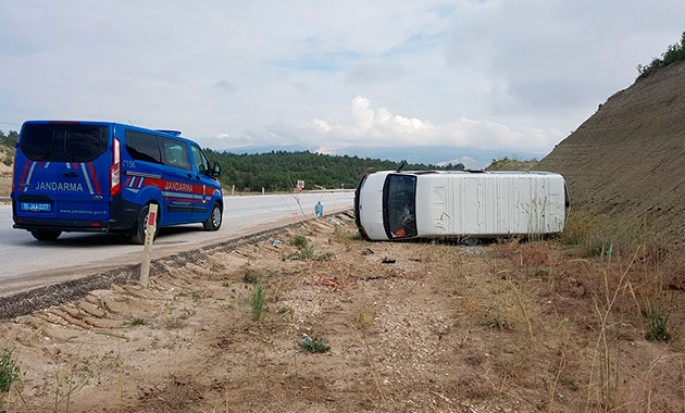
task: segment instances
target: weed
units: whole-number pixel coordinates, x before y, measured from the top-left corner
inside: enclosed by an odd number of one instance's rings
[[[485,321],[485,326],[492,328],[496,328],[502,331],[509,330],[511,327],[508,321],[504,315],[498,312],[493,315],[489,316]]]
[[[164,328],[171,330],[176,329],[181,329],[186,327],[188,323],[186,323],[181,320],[177,318],[173,318],[166,320],[164,324]]]
[[[372,323],[372,322],[369,318],[369,314],[364,310],[366,309],[361,309],[359,313],[358,321],[361,328],[364,329]]]
[[[159,398],[164,401],[167,406],[173,410],[183,411],[187,411],[188,405],[192,402],[196,395],[196,391],[188,384],[173,376],[172,377],[172,383],[166,387],[162,397]]]
[[[314,256],[314,251],[315,249],[313,245],[308,244],[303,247],[300,252],[300,259],[305,260],[309,260],[314,259],[315,255]]]
[[[90,381],[92,373],[89,364],[87,360],[76,360],[70,367],[69,371],[57,373],[55,388],[54,411],[60,411],[59,407],[62,405],[64,412],[69,412],[71,401],[73,394],[87,385]]]
[[[331,261],[334,257],[335,259],[335,254],[331,252],[326,252],[326,253],[316,256],[315,259],[317,261],[324,262]]]
[[[672,337],[668,324],[669,318],[669,312],[658,306],[655,308],[651,308],[645,311],[644,315],[647,319],[649,323],[649,329],[645,337],[649,340],[669,342]]]
[[[126,320],[122,323],[126,326],[136,326],[149,325],[149,321],[143,318],[137,317],[129,320]]]
[[[529,335],[532,342],[534,338],[533,333],[532,324],[529,317],[525,306],[523,300],[522,296],[519,290],[513,282],[509,279],[509,284],[513,291],[518,305],[525,319],[528,329]]]
[[[257,284],[261,282],[263,277],[263,274],[259,271],[251,268],[247,268],[243,276],[243,281],[248,284]]]
[[[565,224],[561,239],[562,243],[570,245],[581,245],[588,241],[588,239],[598,234],[606,232],[608,219],[603,216],[587,212],[572,212],[569,216]]]
[[[109,331],[96,331],[93,333],[100,335],[109,337],[116,338],[128,341],[130,338],[124,335]]]
[[[311,260],[323,262],[324,261],[330,261],[335,258],[335,254],[331,252],[328,252],[317,256],[315,253],[315,246],[307,243],[296,252],[283,256],[283,261],[296,260]]]
[[[7,393],[15,382],[19,381],[21,377],[21,372],[20,368],[13,357],[13,350],[5,349],[0,350],[0,393]]]
[[[252,319],[256,321],[260,320],[262,318],[265,308],[265,293],[263,285],[261,283],[257,283],[253,291],[251,298]]]
[[[299,346],[305,351],[312,353],[325,353],[330,351],[331,347],[326,344],[323,339],[316,338],[312,338],[305,336],[298,342]]]
[[[296,235],[293,239],[293,243],[297,248],[301,248],[302,249],[308,246],[309,244],[308,239],[304,236],[300,235]]]
[[[339,242],[348,242],[357,240],[361,240],[361,236],[358,230],[354,224],[351,222],[346,224],[339,224],[334,227],[334,239]]]
[[[278,314],[285,315],[294,315],[294,311],[296,311],[291,307],[287,306],[283,306],[285,307],[281,307],[278,311]]]
[[[190,294],[190,296],[193,302],[197,302],[201,300],[203,297],[203,293],[200,291],[192,291]]]

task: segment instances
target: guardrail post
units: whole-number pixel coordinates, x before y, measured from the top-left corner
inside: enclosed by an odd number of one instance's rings
[[[154,241],[154,235],[156,231],[156,218],[158,211],[158,204],[151,203],[149,207],[144,248],[143,256],[141,264],[140,281],[140,285],[144,287],[148,287],[152,245]]]

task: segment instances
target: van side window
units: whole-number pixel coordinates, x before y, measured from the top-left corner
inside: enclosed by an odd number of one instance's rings
[[[190,169],[189,156],[187,149],[187,145],[185,143],[171,139],[164,138],[160,138],[162,145],[163,163],[166,165],[177,167],[188,170]]]
[[[193,162],[196,168],[200,173],[208,175],[210,171],[209,162],[204,154],[199,147],[195,145],[191,145],[191,150],[193,158]]]
[[[150,162],[161,163],[161,157],[157,137],[153,135],[130,130],[126,130],[126,149],[133,159]]]

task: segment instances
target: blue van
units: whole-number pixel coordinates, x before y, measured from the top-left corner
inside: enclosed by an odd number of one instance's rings
[[[218,180],[220,164],[211,165],[197,143],[181,137],[179,132],[151,130],[133,126],[107,122],[55,121],[28,121],[23,124],[17,145],[11,195],[13,211],[14,228],[27,229],[39,241],[55,241],[63,231],[116,232],[128,235],[133,242],[140,244],[144,243],[149,205],[155,203],[159,206],[158,227],[201,222],[206,230],[217,231],[221,225],[224,205],[221,186]]]

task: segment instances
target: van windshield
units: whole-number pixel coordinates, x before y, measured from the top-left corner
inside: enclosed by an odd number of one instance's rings
[[[416,182],[416,176],[410,175],[392,174],[387,177],[384,189],[384,219],[386,232],[390,238],[404,238],[413,237],[417,235],[416,222],[415,198]]]
[[[20,140],[20,148],[27,158],[33,161],[56,162],[74,162],[79,163],[90,162],[106,151],[108,143],[108,127],[103,125],[97,125],[50,123],[46,124],[26,124],[22,129]]]

